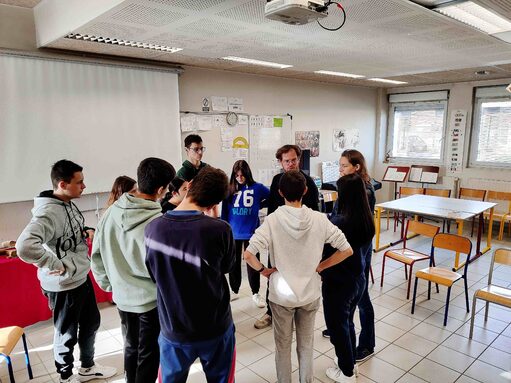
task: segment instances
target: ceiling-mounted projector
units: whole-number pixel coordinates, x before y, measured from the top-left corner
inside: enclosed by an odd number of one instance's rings
[[[323,0],[270,0],[265,6],[265,16],[266,18],[282,22],[293,25],[301,25],[309,23],[328,16],[328,8]]]

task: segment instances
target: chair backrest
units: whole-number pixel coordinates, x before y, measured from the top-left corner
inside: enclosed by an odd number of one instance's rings
[[[465,275],[468,266],[471,252],[472,248],[472,243],[469,238],[453,234],[439,233],[433,239],[433,243],[432,245],[433,249],[443,249],[450,250],[454,252],[459,252],[467,255],[464,267],[464,273]],[[434,251],[431,253],[434,254]]]
[[[424,194],[424,188],[420,188],[404,187],[400,187],[400,189],[399,194],[401,199],[404,196],[409,196],[419,194]]]
[[[491,191],[492,190],[488,191],[486,196],[486,200],[490,202],[508,202],[508,206],[504,208],[503,204],[499,204],[495,207],[495,211],[502,212],[504,212],[508,214],[511,214],[511,192],[503,192]]]
[[[492,284],[492,280],[493,272],[495,264],[500,264],[504,265],[511,266],[511,249],[500,248],[495,250],[493,255],[489,273],[488,282],[488,284]]]
[[[451,190],[449,189],[436,189],[426,188],[425,190],[425,194],[428,195],[434,196],[445,197],[449,198],[451,194]]]
[[[484,201],[486,194],[486,190],[477,189],[465,188],[460,188],[460,189],[458,198],[463,199],[470,199]]]
[[[440,227],[434,225],[428,224],[413,220],[407,220],[406,232],[412,232],[417,234],[426,236],[432,238],[439,232],[440,228]]]

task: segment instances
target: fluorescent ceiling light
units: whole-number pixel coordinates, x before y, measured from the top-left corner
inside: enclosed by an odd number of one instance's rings
[[[357,79],[359,78],[363,78],[366,76],[347,73],[331,71],[321,70],[317,70],[319,71],[314,71],[314,73],[321,74],[336,76],[343,77],[353,78]]]
[[[90,35],[85,35],[70,33],[64,38],[95,42],[96,43],[109,44],[113,45],[126,46],[138,48],[154,50],[173,53],[183,50],[182,48],[178,48],[166,46],[133,41],[129,40],[114,39],[106,38],[98,36]]]
[[[463,2],[436,8],[434,10],[447,16],[469,25],[473,27],[489,34],[494,34],[511,31],[511,21],[510,21],[471,1]]]
[[[387,83],[392,84],[407,84],[407,82],[399,81],[395,80],[391,80],[378,78],[370,78],[367,80],[371,81]]]
[[[250,64],[263,66],[276,68],[283,69],[288,68],[293,66],[291,65],[282,64],[270,62],[258,60],[246,58],[236,57],[232,56],[228,56],[226,57],[222,57],[222,59],[232,61]]]

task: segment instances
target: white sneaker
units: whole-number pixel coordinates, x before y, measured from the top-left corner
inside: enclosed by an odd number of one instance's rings
[[[254,302],[257,307],[262,308],[266,307],[266,303],[265,300],[260,294],[256,293],[257,294],[253,294],[252,298]]]
[[[355,363],[354,366],[354,370],[353,372],[356,377],[358,377],[359,373],[359,368],[358,363]],[[338,359],[335,355],[334,357],[334,366],[337,367],[338,367]]]
[[[235,301],[235,300],[239,299],[239,294],[237,293],[231,292],[230,297],[230,301]]]
[[[85,382],[94,379],[105,379],[113,376],[117,373],[117,369],[113,367],[103,366],[95,362],[95,365],[89,368],[81,368],[83,367],[78,368],[78,382]]]
[[[80,382],[79,378],[75,375],[73,375],[66,379],[64,379],[60,378],[60,383],[80,383]]]
[[[343,383],[353,383],[357,381],[355,374],[350,377],[345,376],[341,370],[337,367],[331,367],[326,370],[326,374],[328,377],[336,382]]]

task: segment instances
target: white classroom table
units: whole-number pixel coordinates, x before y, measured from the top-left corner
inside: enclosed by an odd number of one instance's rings
[[[474,260],[491,249],[491,240],[493,220],[493,210],[497,203],[459,199],[418,194],[403,198],[375,205],[376,213],[376,217],[375,252],[388,248],[391,244],[380,246],[381,213],[383,209],[418,216],[438,217],[444,219],[452,219],[457,221],[458,225],[458,234],[462,236],[463,225],[463,221],[467,220],[479,215],[479,222],[477,234],[476,250],[475,255],[470,261]],[[483,213],[489,209],[490,211],[487,240],[486,246],[481,252],[481,243],[483,219]],[[459,254],[457,253],[455,261],[455,269],[458,269],[464,265],[459,263]],[[403,226],[402,224],[401,237],[404,237]]]

